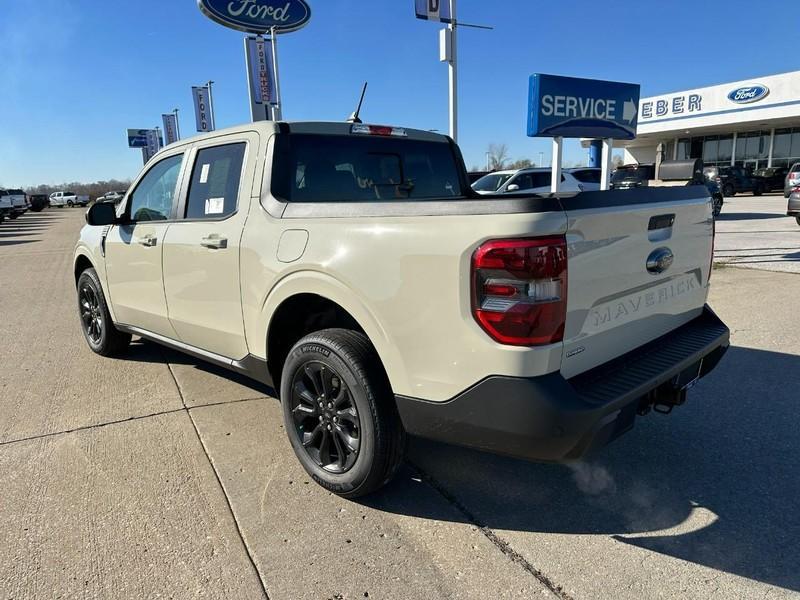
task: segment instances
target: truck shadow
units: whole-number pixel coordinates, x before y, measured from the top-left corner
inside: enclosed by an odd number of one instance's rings
[[[669,417],[653,414],[639,419],[634,429],[593,458],[567,466],[536,464],[420,440],[410,441],[409,462],[459,509],[447,510],[432,504],[415,502],[415,473],[407,472],[381,493],[364,501],[376,509],[431,519],[460,520],[495,529],[552,534],[597,534],[610,536],[619,542],[800,592],[800,513],[797,509],[800,495],[797,458],[800,453],[800,431],[796,416],[800,385],[800,356],[733,347],[717,369],[694,389],[686,406],[677,408]],[[539,537],[522,543],[541,544]]]
[[[759,220],[770,219],[789,218],[784,214],[751,213],[745,212],[726,212],[723,206],[723,211],[716,218],[717,221],[728,221],[751,220]]]

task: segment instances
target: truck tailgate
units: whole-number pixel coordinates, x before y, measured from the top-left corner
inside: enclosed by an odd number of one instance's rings
[[[628,352],[665,334],[699,315],[705,303],[712,250],[713,228],[710,200],[705,185],[674,188],[652,188],[584,193],[561,200],[568,217],[567,243],[568,259],[567,311],[561,372],[564,377],[570,378]]]

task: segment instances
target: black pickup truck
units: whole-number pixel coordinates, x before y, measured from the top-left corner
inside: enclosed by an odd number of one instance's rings
[[[755,196],[759,196],[763,193],[768,190],[765,180],[752,174],[751,171],[741,166],[728,166],[719,168],[719,177],[724,197],[731,197],[738,193],[751,192]]]

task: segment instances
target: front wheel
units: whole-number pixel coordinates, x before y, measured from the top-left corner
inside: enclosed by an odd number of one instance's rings
[[[800,226],[800,216],[796,216],[796,221],[799,226]]]
[[[113,323],[106,303],[101,285],[95,269],[89,268],[82,272],[77,282],[78,306],[82,329],[86,340],[91,350],[103,356],[114,356],[123,352],[128,346],[131,340],[131,335],[123,333],[116,329]]]
[[[735,195],[735,191],[734,187],[730,184],[726,184],[723,188],[723,195],[726,197],[732,197]]]
[[[388,482],[402,462],[405,438],[390,386],[375,349],[364,334],[344,329],[328,329],[313,333],[301,339],[291,350],[282,370],[280,395],[286,430],[295,453],[305,470],[321,486],[340,496],[352,498],[369,494]]]
[[[67,204],[67,206],[71,208],[74,205],[72,201],[68,201]]]

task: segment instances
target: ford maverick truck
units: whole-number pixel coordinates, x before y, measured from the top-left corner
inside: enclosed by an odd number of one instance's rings
[[[123,355],[133,335],[245,374],[277,389],[290,442],[299,460],[313,479],[332,492],[351,498],[371,492],[389,480],[403,458],[407,434],[533,460],[570,462],[598,449],[631,428],[638,417],[653,409],[664,413],[685,402],[688,388],[714,368],[728,347],[729,330],[706,304],[713,255],[714,223],[711,200],[704,185],[539,195],[479,195],[471,190],[460,151],[450,138],[425,131],[362,124],[260,122],[184,140],[161,150],[146,166],[118,206],[101,202],[90,207],[73,256],[78,311],[85,340],[93,351],[104,356]]]

